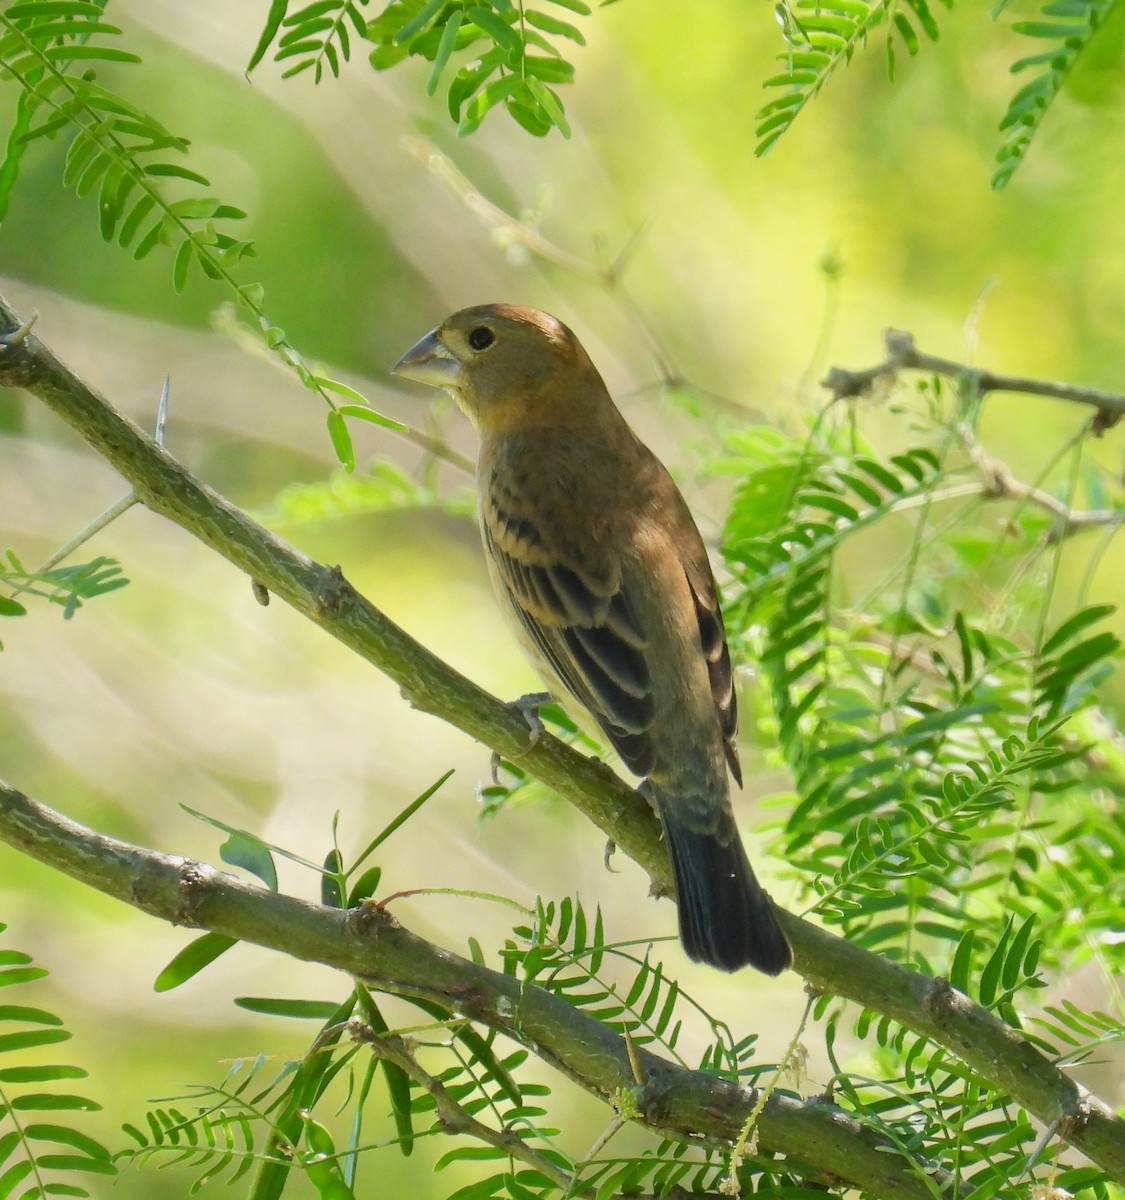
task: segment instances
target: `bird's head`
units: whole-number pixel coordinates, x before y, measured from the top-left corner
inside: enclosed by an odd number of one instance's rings
[[[574,334],[556,318],[538,310],[511,305],[489,304],[459,310],[417,342],[392,369],[393,374],[448,391],[481,433],[501,433],[531,425],[579,422],[590,418],[585,410],[592,396],[603,402],[606,396],[602,381]]]

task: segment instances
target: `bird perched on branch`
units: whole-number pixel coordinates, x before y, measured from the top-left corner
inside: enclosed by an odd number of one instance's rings
[[[767,895],[756,880],[739,838],[729,799],[727,768],[742,783],[736,745],[737,719],[729,652],[706,550],[684,500],[667,471],[627,426],[590,359],[572,332],[554,317],[534,309],[498,304],[463,309],[421,339],[394,367],[395,374],[449,391],[482,439],[477,469],[481,527],[491,578],[503,604],[512,612],[523,646],[555,696],[570,696],[589,713],[642,784],[662,823],[673,867],[682,944],[689,956],[730,972],[747,964],[774,975],[791,965],[792,954]]]

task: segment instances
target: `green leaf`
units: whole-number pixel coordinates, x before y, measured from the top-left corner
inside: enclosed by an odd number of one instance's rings
[[[71,1033],[62,1029],[33,1029],[12,1033],[0,1034],[0,1054],[57,1044],[71,1039]]]
[[[426,86],[426,93],[431,96],[436,92],[440,77],[454,50],[463,19],[463,12],[457,8],[450,16],[443,30],[430,74]]]
[[[918,52],[920,47],[919,40],[916,33],[905,14],[900,11],[894,14],[893,22],[909,54],[914,57]]]
[[[354,907],[373,896],[377,889],[381,879],[382,867],[374,866],[364,872],[352,886],[348,896],[348,907]]]
[[[8,1067],[0,1068],[0,1082],[17,1083],[37,1083],[54,1082],[66,1079],[80,1079],[87,1078],[88,1074],[84,1069],[73,1066],[47,1064],[43,1065]]]
[[[444,7],[446,0],[428,0],[411,20],[398,30],[392,41],[399,44],[407,43],[430,24]]]
[[[118,244],[123,247],[128,246],[135,236],[140,226],[151,211],[155,204],[154,198],[146,194],[141,196],[124,220],[118,233]]]
[[[209,931],[191,942],[176,955],[159,974],[154,982],[154,991],[159,992],[169,991],[186,982],[237,943],[235,939]]]
[[[235,1005],[247,1011],[268,1015],[301,1019],[314,1019],[322,1022],[334,1020],[340,1006],[326,1001],[301,1000],[261,997],[236,997],[234,1001]]]
[[[270,850],[260,839],[245,831],[234,831],[221,846],[219,851],[221,859],[228,864],[244,869],[257,877],[275,894],[278,890],[278,880],[276,867]]]
[[[581,31],[574,25],[539,11],[527,9],[524,15],[527,22],[545,32],[568,38],[582,47],[587,43]]]
[[[334,408],[329,410],[327,414],[327,425],[330,438],[335,453],[338,460],[347,474],[354,473],[356,464],[354,448],[344,417],[339,410]]]
[[[338,849],[334,848],[327,853],[322,867],[321,884],[321,903],[327,907],[340,908],[344,907],[343,876],[343,868],[342,857]]]
[[[339,405],[339,410],[342,415],[366,421],[373,424],[400,432],[408,431],[408,426],[369,407],[360,395],[360,403]],[[350,392],[355,397],[358,393]]]
[[[409,1156],[413,1150],[414,1136],[409,1077],[396,1064],[381,1060],[385,1080],[403,1156]],[[360,1010],[366,1023],[378,1034],[389,1033],[389,1028],[377,1004],[367,988],[357,983],[356,995]],[[433,1013],[433,1007],[424,1003],[419,1005],[425,1011]],[[487,1062],[481,1061],[487,1070]]]
[[[522,54],[524,46],[519,33],[509,24],[504,21],[492,11],[480,5],[473,5],[468,10],[468,17],[498,45],[514,54]]]
[[[246,68],[248,75],[262,59],[272,43],[286,15],[289,0],[271,0],[269,11],[261,34]]]
[[[1116,612],[1116,606],[1111,604],[1101,604],[1083,608],[1061,623],[1058,627],[1047,639],[1039,652],[1044,657],[1052,654],[1090,625],[1108,618]]]
[[[530,76],[527,80],[527,85],[530,91],[553,124],[559,129],[563,136],[569,138],[570,130],[562,105],[555,93],[537,78]]]
[[[465,136],[478,128],[490,109],[509,96],[522,85],[522,81],[518,75],[508,74],[490,82],[476,94],[467,106],[458,126],[458,136]]]
[[[987,1007],[991,1007],[996,997],[1013,925],[1013,921],[1010,917],[996,946],[982,970],[978,986],[978,996],[981,1004]]]
[[[13,1110],[24,1111],[81,1111],[90,1112],[101,1111],[102,1106],[94,1100],[73,1094],[53,1093],[24,1093],[10,1100]]]
[[[66,1146],[95,1161],[77,1169],[89,1169],[108,1174],[116,1174],[116,1169],[110,1161],[110,1153],[101,1143],[77,1130],[62,1125],[36,1123],[25,1126],[25,1132],[28,1137],[40,1141],[47,1141]],[[102,1171],[101,1167],[108,1167],[109,1171]]]
[[[42,54],[49,60],[57,62],[67,62],[80,59],[124,63],[141,63],[142,59],[134,53],[117,48],[98,45],[72,45],[49,46],[42,49]]]
[[[0,1005],[0,1021],[18,1021],[55,1026],[60,1026],[64,1023],[59,1017],[45,1010],[22,1005]]]
[[[443,774],[430,786],[403,808],[376,836],[357,857],[347,874],[353,874],[378,847],[411,818],[444,784],[455,771],[451,769]]]

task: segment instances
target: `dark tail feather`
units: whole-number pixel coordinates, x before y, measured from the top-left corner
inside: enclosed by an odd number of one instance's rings
[[[792,951],[779,924],[770,899],[758,883],[740,841],[731,816],[725,815],[716,834],[699,833],[673,821],[663,821],[676,885],[681,940],[688,957],[731,972],[747,965],[774,976],[792,965]]]

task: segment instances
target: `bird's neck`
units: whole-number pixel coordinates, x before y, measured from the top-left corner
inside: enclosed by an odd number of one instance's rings
[[[565,430],[586,430],[599,432],[611,437],[618,436],[625,423],[596,370],[590,365],[587,372],[576,372],[562,383],[554,376],[544,379],[527,376],[502,394],[492,396],[483,404],[477,396],[460,399],[460,406],[472,422],[483,440],[493,440],[534,431]]]

